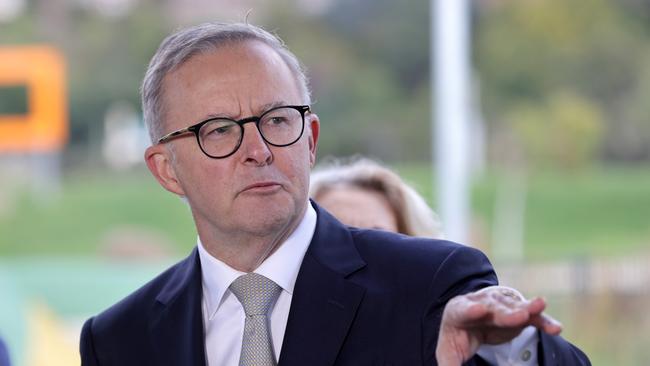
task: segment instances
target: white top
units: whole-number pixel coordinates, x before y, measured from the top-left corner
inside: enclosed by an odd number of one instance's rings
[[[198,251],[201,265],[203,294],[202,299],[202,310],[205,333],[206,366],[238,366],[243,336],[245,317],[243,307],[228,287],[237,278],[246,273],[234,269],[209,254],[198,238]],[[312,206],[308,203],[305,215],[298,226],[285,242],[254,271],[272,280],[283,289],[270,314],[270,328],[275,356],[278,361],[286,328],[294,287],[300,267],[315,230],[317,215]],[[480,346],[479,353],[484,359],[494,365],[532,365],[537,363],[537,335],[532,326],[511,342],[496,346]]]

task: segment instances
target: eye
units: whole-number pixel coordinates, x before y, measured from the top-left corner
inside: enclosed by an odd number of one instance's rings
[[[208,123],[201,128],[201,136],[204,138],[220,138],[234,134],[238,133],[237,128],[236,130],[237,125],[231,121],[217,121],[219,120]]]
[[[227,134],[231,127],[229,126],[223,126],[219,127],[215,126],[210,128],[206,129],[204,134],[205,136],[214,135],[222,135]]]
[[[283,116],[274,116],[269,119],[269,124],[280,124],[287,123],[287,118]]]
[[[291,124],[293,119],[295,118],[294,114],[297,112],[289,108],[279,108],[269,112],[262,117],[261,125],[262,124],[268,127],[277,127]]]
[[[228,133],[228,131],[233,127],[231,126],[220,126],[222,127],[217,127],[215,128],[211,131],[209,133],[223,134]]]

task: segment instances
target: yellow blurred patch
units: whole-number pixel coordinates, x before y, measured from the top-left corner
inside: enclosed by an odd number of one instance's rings
[[[71,332],[68,328],[46,304],[40,303],[35,303],[30,306],[28,313],[28,334],[26,366],[59,366],[80,365],[80,357],[78,353],[78,336],[77,332]]]

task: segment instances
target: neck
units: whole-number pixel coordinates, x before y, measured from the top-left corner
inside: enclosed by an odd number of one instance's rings
[[[244,272],[252,272],[257,268],[271,255],[278,249],[295,230],[301,221],[305,211],[296,218],[298,219],[291,220],[286,224],[279,228],[267,234],[248,233],[242,230],[237,230],[227,234],[201,227],[202,226],[197,224],[198,233],[204,247],[208,253],[236,270]]]

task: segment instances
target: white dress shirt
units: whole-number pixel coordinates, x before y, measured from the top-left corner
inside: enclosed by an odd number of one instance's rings
[[[243,336],[245,317],[242,305],[229,289],[230,284],[237,278],[247,273],[236,270],[210,255],[198,238],[198,251],[201,265],[203,294],[202,299],[202,311],[205,334],[206,366],[238,366]],[[308,202],[306,213],[298,226],[285,242],[254,271],[274,281],[282,290],[270,314],[270,329],[276,361],[279,357],[286,328],[295,282],[305,254],[313,236],[316,225],[317,215],[312,206]],[[537,334],[532,326],[511,342],[495,346],[481,346],[478,354],[493,365],[535,365],[537,358]]]
[[[537,352],[538,337],[536,328],[532,326],[528,326],[515,338],[511,341],[507,343],[496,345],[481,345],[477,354],[492,365],[507,366],[529,366],[538,365]]]
[[[206,361],[208,366],[238,366],[245,319],[244,308],[228,287],[238,277],[245,274],[232,268],[209,254],[205,249],[199,239],[198,248],[201,265],[203,291],[202,306],[205,334]],[[276,361],[279,355],[287,323],[293,290],[302,261],[313,236],[316,224],[316,212],[308,202],[306,213],[298,226],[285,242],[254,271],[274,281],[282,290],[270,314],[271,334]]]

